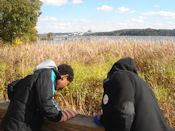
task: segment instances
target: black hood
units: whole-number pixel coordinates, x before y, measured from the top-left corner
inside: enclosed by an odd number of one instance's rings
[[[125,58],[123,58],[114,63],[114,64],[111,69],[108,73],[108,77],[107,75],[108,79],[111,75],[112,77],[112,74],[116,71],[120,70],[124,70],[132,72],[136,74],[137,74],[137,71],[135,63],[133,59],[129,57]]]

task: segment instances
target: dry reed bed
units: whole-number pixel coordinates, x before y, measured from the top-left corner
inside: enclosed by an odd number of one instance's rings
[[[78,63],[87,65],[97,64],[97,65],[106,63],[112,59],[114,60],[123,57],[129,56],[135,59],[138,69],[141,75],[143,74],[144,78],[153,88],[156,91],[162,85],[167,86],[168,92],[169,97],[164,102],[161,97],[159,103],[164,114],[170,126],[175,125],[175,102],[174,104],[175,96],[175,80],[172,76],[170,79],[166,75],[166,66],[162,66],[160,62],[167,63],[173,63],[175,60],[175,43],[172,41],[149,41],[127,40],[88,40],[84,41],[80,40],[81,41],[65,41],[58,44],[27,44],[15,47],[9,46],[0,46],[0,62],[5,64],[2,69],[5,69],[4,73],[0,73],[0,88],[4,87],[8,82],[13,80],[17,78],[20,78],[26,75],[26,68],[32,69],[29,72],[40,62],[44,59],[53,59],[57,64],[62,63]],[[78,96],[74,98],[69,97],[69,98],[62,96],[62,100],[65,105],[69,105],[70,102],[76,104],[78,100]],[[89,108],[89,110],[94,107],[86,107],[87,105],[80,100],[79,101],[80,104],[76,106],[72,104],[75,108],[79,108],[81,105],[82,109],[79,110],[87,114],[91,114],[84,108]],[[21,73],[20,75],[17,69],[20,69]],[[171,71],[175,70],[172,66]],[[100,98],[97,98],[98,100],[100,103]],[[154,64],[152,67],[152,62]],[[76,94],[79,95],[79,93]]]

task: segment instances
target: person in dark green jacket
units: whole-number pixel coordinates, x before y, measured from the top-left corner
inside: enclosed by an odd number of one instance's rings
[[[29,75],[22,79],[11,83],[8,87],[8,94],[10,101],[10,103],[7,111],[2,121],[1,126],[4,130],[5,131],[39,131],[41,127],[43,120],[46,119],[56,122],[59,121],[65,121],[75,116],[76,112],[72,110],[68,110],[62,111],[57,105],[54,99],[54,95],[55,89],[58,90],[62,89],[68,85],[69,85],[69,83],[73,81],[74,75],[73,70],[70,65],[64,64],[60,65],[57,67],[55,63],[51,60],[46,60],[37,66],[33,74]]]

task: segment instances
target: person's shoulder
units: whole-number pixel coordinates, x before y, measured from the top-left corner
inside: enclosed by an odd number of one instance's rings
[[[45,77],[50,77],[52,73],[52,69],[48,69],[50,68],[46,69],[41,69],[34,72],[34,76],[42,77],[47,76]]]
[[[125,77],[129,77],[130,73],[127,71],[120,70],[113,73],[115,74],[112,75],[112,79],[120,79]]]
[[[123,70],[119,71],[116,71],[112,76],[110,80],[111,81],[116,82],[114,83],[119,83],[129,81],[132,83],[134,83],[134,81],[135,81],[138,79],[138,75],[134,73],[128,71],[124,71]]]
[[[44,68],[46,69],[40,69],[34,72],[34,74],[40,73],[39,74],[51,73],[52,71],[52,69],[48,68]]]

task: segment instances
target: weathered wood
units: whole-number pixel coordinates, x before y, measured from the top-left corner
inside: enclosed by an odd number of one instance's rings
[[[47,122],[49,121],[45,122],[45,123],[42,129],[44,131],[52,130],[53,131],[58,131],[56,130],[63,131],[103,131],[103,129],[99,127],[98,127],[93,123],[91,118],[89,117],[84,116],[80,115],[66,122],[57,122],[59,123]]]
[[[103,131],[105,130],[101,127],[96,126],[93,122],[91,117],[83,116],[84,115],[80,115],[76,116],[76,117],[69,120],[65,122],[55,122],[57,123],[53,122],[45,121],[42,128],[42,131]],[[8,106],[8,102],[3,102],[5,103],[0,103],[0,120],[1,120],[6,111]]]
[[[2,119],[8,107],[9,102],[0,102],[0,121]]]

